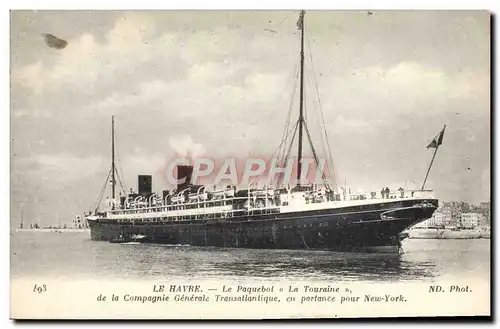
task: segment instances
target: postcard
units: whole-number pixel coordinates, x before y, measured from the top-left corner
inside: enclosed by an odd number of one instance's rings
[[[10,251],[11,319],[305,319],[491,316],[490,79],[491,13],[487,11],[359,10],[213,10],[185,11],[163,10],[11,10],[10,17],[11,168]]]

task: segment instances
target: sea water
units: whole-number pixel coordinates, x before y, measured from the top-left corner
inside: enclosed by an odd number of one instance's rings
[[[209,247],[176,246],[156,244],[121,244],[98,241],[90,241],[90,231],[74,231],[12,230],[10,234],[11,278],[55,278],[63,280],[88,279],[98,280],[121,279],[141,280],[180,279],[188,277],[192,279],[235,279],[263,281],[288,278],[295,280],[336,282],[341,281],[382,282],[428,280],[434,281],[443,278],[467,278],[489,280],[490,270],[490,239],[452,240],[420,239],[407,239],[403,241],[403,252],[399,254],[353,253],[301,250],[263,250]]]

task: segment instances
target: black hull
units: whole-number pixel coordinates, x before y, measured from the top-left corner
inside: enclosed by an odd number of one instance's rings
[[[427,200],[406,200],[339,208],[289,213],[263,214],[241,217],[157,223],[137,223],[120,224],[113,220],[101,219],[89,221],[92,240],[103,241],[110,241],[120,236],[145,235],[143,242],[159,243],[179,245],[229,247],[236,248],[280,249],[315,249],[345,251],[362,251],[377,247],[399,246],[399,234],[409,227],[430,218],[438,206],[438,201],[434,199]]]

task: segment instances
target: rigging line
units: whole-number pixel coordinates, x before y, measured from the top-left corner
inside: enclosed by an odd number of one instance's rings
[[[306,123],[304,123],[305,128],[306,132],[314,158],[316,163],[317,168],[319,169],[319,160],[316,153],[311,137],[308,127]],[[324,172],[322,172],[322,178],[325,179],[326,179]],[[328,184],[325,185],[328,187]]]
[[[314,145],[310,132],[308,129],[307,125],[306,124],[307,134],[308,134],[309,144],[315,158],[316,165],[319,167],[318,157]],[[326,153],[325,143],[323,139],[321,134],[319,135],[321,144],[324,153],[325,152]],[[306,81],[312,85],[312,79],[311,75],[309,75],[309,79]],[[323,171],[322,176],[323,174],[323,179],[325,178],[324,175],[325,175]],[[319,128],[321,129],[321,124],[319,124]],[[309,64],[307,60],[305,64]],[[313,104],[314,102],[314,97],[313,99]],[[326,168],[327,170],[330,168]],[[318,116],[317,119],[319,120]]]
[[[336,186],[338,186],[338,184],[335,172],[333,168],[334,164],[333,163],[333,159],[331,154],[331,150],[328,136],[325,122],[323,112],[321,101],[319,94],[319,89],[317,83],[315,71],[312,56],[312,52],[310,49],[309,54],[309,55],[311,63],[311,67],[315,84],[318,102],[319,107],[323,124],[325,137],[326,138],[326,142],[328,149],[327,155],[329,159],[329,161],[332,167],[331,169]],[[309,37],[306,30],[308,47],[311,49],[309,38]]]
[[[307,125],[306,123],[304,124],[306,132],[311,149],[316,165],[320,166],[319,165],[319,159],[318,159],[316,151],[312,142],[312,139]],[[324,174],[323,175],[324,177]]]
[[[290,128],[292,109],[293,111],[293,105],[295,94],[297,89],[297,85],[299,72],[299,64],[300,58],[299,58],[296,63],[295,69],[294,82],[291,98],[290,102],[286,121],[281,140],[283,143],[283,141],[286,137],[288,134]],[[282,155],[280,153],[279,151],[278,158]],[[283,152],[284,154],[284,149]]]
[[[306,122],[307,120],[307,97],[306,99],[307,94],[305,86],[304,85],[303,100],[303,111],[304,109],[303,121]]]
[[[290,104],[289,110],[288,112],[284,130],[279,144],[277,158],[281,158],[284,153],[284,149],[282,146],[286,144],[286,140],[289,134],[290,129],[291,117],[292,109],[292,105]],[[293,94],[292,98],[292,100],[294,96]]]
[[[298,120],[290,131],[289,133],[290,135],[293,131],[293,135],[290,142],[286,156],[283,160],[283,165],[287,166],[286,165],[291,149],[293,145],[293,141],[295,138],[296,133],[298,129]],[[281,184],[280,179],[278,179],[277,185]],[[277,162],[279,162],[280,158],[277,158]],[[285,154],[282,155],[285,156]],[[288,136],[287,137],[288,139]]]
[[[294,142],[297,130],[298,130],[299,121],[296,121],[296,122],[292,129],[290,130],[288,135],[283,146],[283,152],[282,157],[281,159],[283,163],[285,163],[290,152],[290,148],[291,148]],[[293,135],[289,135],[293,133]],[[287,152],[284,151],[287,150]]]
[[[282,146],[283,144],[292,132],[292,131],[296,131],[296,129],[298,122],[297,122],[292,129],[292,130],[289,131],[288,136],[286,136],[286,138],[282,140],[276,151],[272,154],[270,158],[272,159],[275,156]],[[294,135],[295,137],[295,134]],[[293,138],[292,139],[293,141]],[[279,161],[279,158],[278,159]]]
[[[294,87],[292,91],[292,96],[290,100],[289,109],[288,116],[287,114],[287,119],[284,131],[283,132],[282,142],[284,138],[285,139],[289,132],[289,130],[291,122],[291,115],[293,108],[293,104],[295,96],[297,89],[297,85],[300,73],[299,66],[301,59],[300,53],[298,54],[295,70],[295,76]],[[285,148],[283,148],[279,153],[277,157],[279,158],[284,157]]]
[[[285,165],[288,160],[291,151],[292,145],[293,147],[293,142],[295,138],[297,130],[298,130],[298,126],[300,119],[296,121],[297,122],[293,131],[294,131],[294,133],[290,142],[288,150],[285,158],[284,161]]]
[[[124,178],[122,166],[121,157],[118,151],[118,148],[115,147],[115,155],[118,161],[118,167],[116,172],[118,176],[119,172]],[[120,184],[123,190],[126,191],[126,190],[123,183],[120,180]],[[118,143],[116,137],[116,133],[115,135],[115,145],[119,144]]]
[[[289,129],[291,120],[290,121],[292,111],[293,109],[293,104],[297,88],[297,86],[299,75],[299,68],[300,58],[298,58],[296,63],[294,71],[295,71],[294,79],[294,83],[290,100],[288,115],[287,116],[286,129]],[[288,132],[288,130],[285,130],[283,134],[283,139],[285,136]]]
[[[325,144],[325,142],[322,134],[320,134],[320,140],[323,152],[325,152],[325,156],[327,152],[327,150]],[[308,77],[307,82],[310,83],[311,87],[312,90],[314,85],[313,77],[314,79],[314,75],[309,74]],[[309,57],[306,57],[306,65],[311,65],[311,69],[313,67],[312,58],[311,61]],[[321,122],[319,121],[319,117],[317,117],[318,123],[319,128],[321,129]],[[313,97],[313,98],[312,102],[315,104],[317,103],[317,99]],[[308,45],[310,45],[309,39],[307,38]]]
[[[314,65],[312,59],[311,53],[309,53],[309,57],[307,59],[307,63],[310,63],[311,67],[312,72],[313,70],[313,75],[310,75],[309,78],[308,82],[310,82],[312,86],[316,86],[316,92],[315,103],[317,103],[319,108],[320,108],[320,113],[322,117],[320,100],[319,93],[314,70]],[[323,149],[327,154],[327,150],[324,144],[325,142],[324,140],[324,136],[320,134]],[[322,127],[321,124],[320,118],[318,116],[318,123],[320,128],[326,129],[326,127]],[[308,43],[309,45],[309,41],[308,39]]]
[[[290,104],[288,108],[288,114],[286,119],[285,128],[282,135],[281,140],[281,146],[283,143],[283,141],[285,141],[289,134],[290,130],[290,126],[293,109],[293,103],[297,89],[297,83],[299,79],[298,60],[295,69],[295,81],[292,92],[292,96],[290,100]],[[285,155],[285,150],[284,148],[279,150],[281,151],[279,152],[277,157],[280,158]]]
[[[317,101],[320,109],[320,113],[322,117],[324,122],[323,112],[322,111],[321,99],[319,94],[319,90],[315,72],[314,63],[312,56],[312,52],[310,50],[308,54],[310,56],[306,59],[309,61],[307,62],[311,64],[311,69],[313,73],[311,77],[310,78],[311,84],[315,86],[316,94]],[[310,42],[308,37],[307,40],[310,49]]]
[[[119,180],[120,186],[123,192],[126,194],[126,190],[125,185],[124,185],[122,180],[121,179],[121,175],[123,175],[123,172],[121,168],[121,158],[118,158],[119,168],[120,169],[116,171],[116,174]]]
[[[101,190],[99,195],[98,198],[94,204],[93,208],[94,212],[100,205],[104,196],[104,194],[106,190],[106,185],[107,185],[109,181],[109,177],[111,173],[111,171],[109,171],[108,174],[108,176],[102,189]]]
[[[316,91],[319,108],[323,125],[323,128],[326,141],[327,148],[325,151],[325,153],[328,158],[328,160],[330,164],[329,168],[330,174],[334,180],[337,187],[338,183],[335,171],[334,166],[328,135],[322,107],[321,103],[321,99],[319,93],[318,83],[317,83],[315,71],[312,57],[312,53],[313,52],[309,51],[309,55],[313,74],[313,81],[316,88]],[[308,43],[310,49],[310,43],[308,37]]]
[[[273,117],[273,114],[276,114],[276,111],[271,111],[267,114],[266,119],[267,119],[266,131],[269,131],[269,127],[272,122],[271,118]],[[257,148],[260,144],[265,134],[263,133],[261,134],[260,134],[251,151],[250,154],[253,154]],[[296,63],[294,70],[288,74],[287,80],[289,80],[288,77],[292,76],[297,73],[294,72],[297,71],[298,63]],[[296,88],[294,85],[294,89]],[[295,84],[296,86],[296,81]]]
[[[116,173],[119,179],[120,185],[123,191],[126,192],[126,187],[122,180],[121,181],[121,177],[124,177],[121,163],[121,159],[122,158],[118,157],[118,165],[119,163],[118,169]]]
[[[98,195],[98,197],[95,203],[94,204],[97,202],[100,202],[100,198],[101,200],[106,189],[107,185],[109,181],[109,178],[111,173],[111,169],[109,170],[103,185]]]
[[[325,154],[326,157],[327,155],[327,149],[325,143],[324,137],[320,132],[319,136],[320,141],[322,149],[322,150]],[[318,115],[317,117],[316,117],[319,129],[322,129],[320,118]],[[311,86],[314,85],[313,79],[311,75],[310,74],[308,81],[311,85]],[[328,161],[330,160],[328,159],[327,159]],[[329,168],[328,168],[329,170],[331,169]],[[333,174],[332,177],[333,179]],[[315,103],[317,103],[316,101]]]
[[[99,205],[102,200],[103,195],[106,189],[111,172],[112,168],[108,171],[108,173],[106,179],[103,186],[99,192],[97,200],[94,202],[92,211],[95,212]]]
[[[126,191],[123,184],[119,173],[118,172],[117,170],[116,174],[121,188],[124,195],[126,196]]]
[[[289,146],[288,149],[287,159],[284,159],[283,164],[286,165],[286,161],[288,160],[288,154],[290,153],[291,148],[293,144],[293,140],[295,139],[295,135],[297,132],[298,124],[299,122],[297,121],[293,127],[289,132],[288,135],[290,135],[293,131],[293,136]],[[281,149],[281,147],[286,140],[290,136],[286,136],[286,139],[282,140],[280,145],[276,151],[274,151],[273,156],[272,154],[268,161],[268,163],[265,165],[269,166],[269,163],[277,152]],[[278,164],[279,163],[281,158],[277,157],[276,158],[276,164]],[[277,185],[279,185],[281,183],[278,181]],[[282,155],[285,156],[285,154]]]

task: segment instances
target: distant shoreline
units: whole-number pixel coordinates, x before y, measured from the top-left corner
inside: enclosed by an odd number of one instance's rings
[[[15,228],[14,230],[17,232],[30,232],[34,231],[39,232],[87,232],[91,230],[88,228],[35,228]]]
[[[409,239],[490,239],[491,233],[490,229],[483,229],[479,228],[473,229],[462,229],[458,230],[448,229],[420,228],[418,229],[411,229],[407,231]]]

